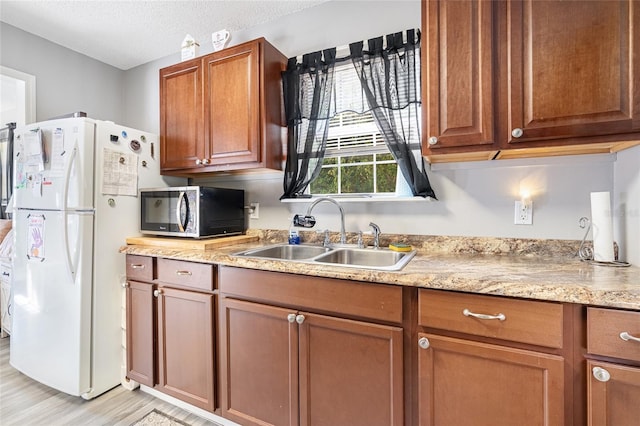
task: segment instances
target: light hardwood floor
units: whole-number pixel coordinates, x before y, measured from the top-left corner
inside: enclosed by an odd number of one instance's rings
[[[218,425],[138,390],[129,391],[119,386],[89,401],[62,393],[33,380],[11,367],[9,363],[10,338],[2,338],[0,342],[0,426],[93,426],[106,425],[129,426],[155,408],[193,426]]]

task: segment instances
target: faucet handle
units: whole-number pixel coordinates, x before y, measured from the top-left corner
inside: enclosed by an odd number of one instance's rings
[[[311,228],[315,226],[316,222],[316,220],[314,216],[308,215],[303,216],[303,215],[296,214],[293,218],[293,225],[297,227]]]

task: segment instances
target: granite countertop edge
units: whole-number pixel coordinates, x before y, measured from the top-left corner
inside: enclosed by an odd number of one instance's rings
[[[435,253],[418,246],[416,256],[401,271],[383,271],[323,265],[312,263],[238,257],[232,255],[248,249],[281,242],[270,238],[261,238],[258,242],[235,245],[209,250],[176,249],[137,245],[122,246],[120,252],[126,254],[149,256],[214,264],[260,270],[308,275],[312,276],[463,292],[626,309],[640,311],[640,267],[609,267],[583,262],[576,256],[559,256],[555,253],[507,255],[467,250],[463,252],[444,251]]]

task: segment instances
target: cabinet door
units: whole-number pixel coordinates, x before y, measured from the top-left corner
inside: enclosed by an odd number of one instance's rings
[[[587,387],[588,415],[588,425],[593,426],[628,426],[637,425],[640,418],[640,368],[628,367],[604,362],[588,361],[587,366],[588,383]]]
[[[424,426],[435,425],[439,426],[522,425],[564,425],[564,361],[561,357],[529,351],[428,334],[419,333],[420,345],[418,358],[419,382],[419,425]]]
[[[215,408],[214,375],[214,333],[213,322],[214,318],[213,295],[162,287],[158,289],[158,363],[159,375],[158,386],[161,391],[193,405],[212,412]]]
[[[422,1],[424,37],[422,64],[423,68],[423,111],[426,139],[423,145],[425,155],[430,153],[435,154],[439,149],[466,146],[486,146],[494,143],[493,104],[493,51],[492,47],[493,1]]]
[[[147,386],[153,387],[155,383],[155,346],[154,342],[155,330],[155,314],[153,292],[154,287],[152,284],[133,281],[128,281],[126,287],[126,349],[127,377]]]
[[[526,1],[506,1],[507,40],[508,80],[507,110],[499,115],[507,124],[503,135],[509,143],[517,143],[586,136],[628,133],[640,130],[640,92],[637,87],[640,58],[640,9],[634,1]],[[517,129],[522,129],[522,137],[517,137]]]
[[[206,130],[209,164],[214,165],[253,162],[260,162],[260,136],[259,132],[260,90],[259,44],[255,42],[229,48],[205,58]]]
[[[259,304],[229,299],[222,297],[220,301],[220,366],[222,386],[221,399],[222,416],[243,425],[262,425],[295,426],[299,424],[298,419],[298,326],[295,322],[295,311]]]
[[[300,325],[300,415],[302,426],[326,425],[375,426],[403,425],[403,334],[401,328],[310,314],[302,313],[295,318]]]
[[[203,127],[202,63],[200,59],[194,59],[160,70],[160,154],[162,171],[174,169],[199,167],[198,161],[205,159],[205,147]]]

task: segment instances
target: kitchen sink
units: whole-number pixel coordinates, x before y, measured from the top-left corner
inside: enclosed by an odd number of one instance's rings
[[[250,250],[236,254],[237,256],[264,258],[284,260],[297,260],[310,259],[327,252],[331,250],[330,248],[321,246],[305,245],[299,245],[279,244]]]
[[[358,268],[394,271],[402,269],[416,254],[415,250],[408,252],[398,252],[383,248],[379,249],[367,248],[347,248],[341,247],[335,248],[312,245],[300,245],[278,244],[235,253],[235,256],[301,262]]]
[[[313,260],[316,262],[363,268],[387,270],[401,270],[411,259],[415,255],[415,251],[407,252],[398,252],[387,249],[377,249],[339,248],[317,257]]]

